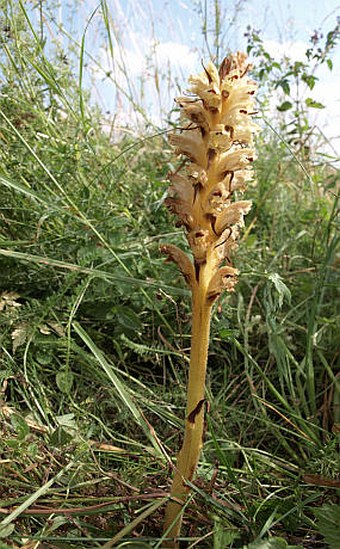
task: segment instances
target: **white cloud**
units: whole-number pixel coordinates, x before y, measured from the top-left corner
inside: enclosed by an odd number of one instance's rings
[[[179,69],[183,69],[186,73],[194,68],[197,62],[197,56],[187,45],[171,41],[167,41],[169,42],[158,43],[155,49],[156,54],[158,62],[163,64],[170,63],[174,68]]]
[[[315,126],[320,129],[332,145],[333,149],[340,152],[340,105],[339,94],[340,82],[339,73],[331,73],[325,66],[312,68],[307,70],[317,78],[314,88],[310,89],[305,83],[300,80],[297,87],[294,83],[294,79],[291,77],[291,84],[290,97],[286,96],[280,91],[274,92],[270,105],[271,114],[275,117],[276,105],[285,100],[299,100],[303,105],[306,98],[310,98],[324,105],[325,109],[309,108],[308,113],[311,126]],[[279,62],[283,70],[282,76],[287,68],[287,72],[291,64],[297,61],[307,62],[305,53],[310,44],[303,41],[289,41],[281,42],[273,40],[267,40],[263,42],[264,49],[272,56],[274,60]],[[285,70],[285,61],[287,64]],[[287,115],[290,116],[290,110]]]
[[[89,63],[89,69],[101,104],[105,110],[113,112],[117,120],[133,123],[133,119],[140,121],[140,117],[136,115],[136,105],[144,109],[147,115],[157,124],[161,124],[162,117],[166,116],[174,105],[173,100],[178,94],[178,86],[186,88],[188,75],[196,72],[198,58],[188,45],[174,41],[157,41],[134,32],[132,37],[129,31],[128,47],[116,41],[113,48],[112,57],[107,49],[101,48],[95,62]]]
[[[122,125],[138,126],[146,120],[136,109],[136,105],[143,108],[148,118],[158,125],[162,125],[162,117],[168,114],[173,105],[174,97],[178,96],[180,87],[183,91],[187,86],[187,77],[201,70],[199,63],[201,58],[187,45],[178,41],[157,41],[141,34],[130,30],[126,39],[125,45],[117,42],[114,45],[112,59],[107,50],[101,49],[97,57],[100,67],[91,63],[91,69],[105,110],[110,110],[116,121]],[[305,84],[299,85],[299,96],[302,102],[308,97],[325,105],[325,109],[309,109],[310,121],[321,129],[330,140],[339,135],[340,119],[340,102],[337,98],[340,81],[326,69],[315,73],[321,80],[316,82],[314,89],[310,90]],[[288,70],[289,62],[306,61],[305,53],[309,43],[302,41],[281,42],[273,40],[265,40],[264,47],[282,66],[286,56]],[[273,121],[278,116],[276,105],[290,98],[276,92],[270,102]],[[291,99],[297,99],[296,90],[293,83],[291,89]],[[333,141],[335,147],[340,148],[340,139]],[[105,78],[105,74],[111,71],[112,80]],[[126,98],[132,94],[132,101]]]
[[[286,57],[294,61],[300,61],[305,59],[305,53],[309,46],[307,42],[301,41],[291,41],[281,42],[274,40],[265,40],[263,43],[264,49],[276,60],[280,60]]]

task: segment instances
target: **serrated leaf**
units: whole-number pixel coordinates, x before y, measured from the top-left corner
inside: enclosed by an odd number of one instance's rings
[[[317,525],[319,532],[324,536],[325,540],[329,545],[331,549],[339,549],[340,545],[339,543],[340,537],[340,505],[332,504],[326,504],[321,507],[313,510],[314,514],[318,520]]]

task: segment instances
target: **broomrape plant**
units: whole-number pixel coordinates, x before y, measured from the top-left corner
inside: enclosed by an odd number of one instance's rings
[[[176,100],[181,110],[182,127],[179,133],[170,136],[170,141],[178,154],[188,158],[178,171],[169,175],[170,182],[169,193],[166,204],[170,211],[178,216],[179,222],[185,229],[193,260],[183,251],[174,245],[164,244],[160,250],[167,255],[169,261],[174,261],[183,275],[192,292],[192,336],[184,438],[182,447],[178,455],[169,503],[166,509],[164,531],[166,536],[174,540],[167,543],[167,547],[176,547],[176,537],[180,534],[183,510],[190,488],[187,481],[192,482],[196,470],[203,442],[205,399],[205,381],[212,306],[223,290],[234,291],[238,273],[231,263],[231,255],[235,251],[240,230],[244,225],[244,217],[252,207],[249,200],[235,200],[234,195],[242,195],[246,187],[246,182],[252,179],[252,163],[254,158],[253,135],[259,129],[249,116],[254,114],[254,96],[257,86],[248,76],[249,65],[245,54],[239,52],[224,59],[218,71],[211,61],[200,75],[190,77],[190,93]]]

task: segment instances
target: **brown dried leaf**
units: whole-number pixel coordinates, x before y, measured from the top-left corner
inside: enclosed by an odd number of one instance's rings
[[[17,302],[17,299],[21,296],[15,292],[9,292],[5,291],[1,293],[0,298],[0,311],[10,308],[21,307],[21,304]]]
[[[13,353],[15,353],[16,349],[20,346],[24,344],[29,335],[30,331],[30,328],[28,323],[24,322],[19,324],[18,324],[16,328],[13,330],[11,334],[12,342]]]

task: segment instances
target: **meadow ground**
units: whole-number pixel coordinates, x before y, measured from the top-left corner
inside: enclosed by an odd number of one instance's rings
[[[171,480],[171,461],[179,448],[183,424],[190,338],[190,295],[174,265],[165,264],[158,247],[167,241],[186,247],[185,238],[163,205],[167,187],[166,176],[177,161],[166,139],[173,122],[160,129],[149,124],[138,138],[128,126],[114,142],[98,108],[92,107],[72,69],[58,53],[49,58],[25,7],[3,1],[0,101],[1,183],[0,236],[1,385],[0,416],[0,549],[23,548],[161,547],[162,520]],[[208,409],[204,448],[184,520],[181,547],[270,549],[290,547],[338,547],[340,507],[337,503],[339,480],[338,440],[340,419],[338,286],[339,282],[338,179],[334,158],[316,149],[317,136],[303,128],[308,112],[294,117],[296,124],[273,130],[270,120],[257,140],[256,180],[246,192],[253,205],[234,261],[241,273],[236,293],[221,296],[213,314],[207,388]],[[260,77],[270,80],[270,66]],[[269,120],[264,101],[262,120]]]

